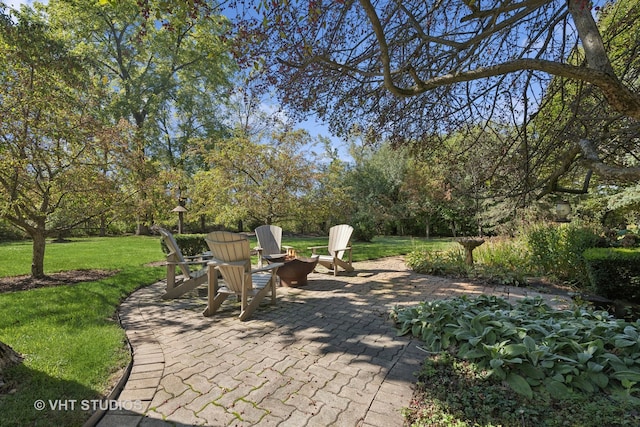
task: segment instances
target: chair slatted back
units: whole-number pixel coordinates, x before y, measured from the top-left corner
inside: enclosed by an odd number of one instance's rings
[[[179,247],[172,233],[165,229],[159,228],[158,230],[166,244],[169,250],[169,254],[167,256],[167,261],[175,262],[179,263],[180,268],[185,277],[190,277],[191,272]]]
[[[255,228],[256,237],[258,241],[258,245],[262,248],[262,254],[265,255],[277,254],[281,253],[282,229],[281,227],[273,225],[263,225]]]
[[[214,231],[207,234],[204,240],[209,240],[215,242],[228,242],[238,240],[248,240],[246,236],[241,234],[227,231]]]
[[[328,250],[331,255],[341,259],[344,254],[344,251],[338,251],[336,254],[336,249],[341,249],[347,247],[353,231],[353,227],[347,224],[342,224],[331,227],[329,234]]]
[[[224,232],[214,232],[209,234],[205,240],[211,251],[213,258],[212,262],[219,262],[218,268],[224,281],[229,289],[237,294],[241,294],[243,287],[250,289],[252,285],[251,274],[250,242],[246,237],[236,233]],[[236,265],[221,265],[225,263],[232,263]]]

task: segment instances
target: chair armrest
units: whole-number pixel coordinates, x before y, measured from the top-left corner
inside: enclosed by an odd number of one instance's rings
[[[208,253],[204,253],[192,256],[184,256],[182,257],[186,260],[205,259],[209,259],[213,257],[211,253],[210,252]]]
[[[306,248],[309,249],[312,251],[312,255],[316,255],[316,251],[319,249],[327,249],[328,251],[328,245],[324,246],[314,246]]]
[[[283,245],[280,247],[283,249],[291,249],[295,248],[293,246]]]
[[[343,251],[351,251],[352,249],[352,247],[348,247],[344,248],[338,248],[334,249],[334,252]]]
[[[212,265],[216,267],[223,266],[242,267],[244,269],[248,262],[244,261],[228,262],[220,260],[214,258],[208,262],[207,261],[207,265]]]
[[[266,266],[254,269],[251,270],[251,274],[260,272],[273,270],[277,268],[281,267],[285,264],[283,263],[271,263]]]
[[[165,264],[168,265],[203,265],[208,263],[210,261],[206,260],[201,260],[199,261],[190,261],[186,262],[172,261],[166,261]]]

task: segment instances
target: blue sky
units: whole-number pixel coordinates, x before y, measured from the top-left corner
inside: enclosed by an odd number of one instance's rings
[[[32,4],[34,0],[1,0],[8,6],[17,9],[22,4]]]

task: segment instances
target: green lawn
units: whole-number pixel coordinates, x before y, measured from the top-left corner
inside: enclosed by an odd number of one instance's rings
[[[80,239],[74,239],[67,243],[47,243],[45,257],[45,273],[50,273],[74,269],[110,269],[117,270],[127,267],[139,267],[148,262],[161,260],[165,257],[161,251],[158,237],[128,236],[124,237],[100,237]],[[10,243],[0,243],[0,277],[22,275],[30,273],[32,251],[32,245],[31,241]]]
[[[12,369],[6,378],[16,386],[17,393],[0,397],[1,425],[81,425],[89,415],[79,410],[69,411],[34,410],[34,402],[40,398],[44,401],[66,399],[82,400],[99,398],[106,390],[110,376],[128,363],[130,357],[124,342],[124,332],[114,319],[114,313],[120,302],[136,288],[153,283],[166,275],[163,267],[144,267],[148,262],[163,260],[158,238],[142,237],[80,239],[67,243],[47,244],[45,267],[47,273],[76,269],[95,269],[118,270],[117,274],[107,279],[94,282],[0,294],[0,340],[8,344],[24,356],[24,363]],[[0,244],[0,276],[27,275],[30,271],[31,255],[31,242]]]
[[[120,302],[136,289],[154,282],[164,277],[165,269],[161,267],[149,267],[144,264],[165,259],[157,237],[126,236],[122,237],[77,239],[67,243],[51,243],[47,245],[45,259],[45,273],[84,269],[118,270],[118,274],[103,280],[71,285],[0,294],[0,341],[7,343],[25,357],[24,363],[10,370],[5,379],[14,384],[17,392],[0,397],[0,426],[46,425],[81,425],[90,415],[79,410],[59,411],[34,409],[34,402],[39,399],[46,401],[96,399],[107,391],[109,377],[128,363],[130,357],[125,344],[125,334],[114,319],[114,314]],[[452,244],[445,240],[428,240],[403,237],[379,237],[368,243],[354,242],[353,259],[357,261],[407,253],[418,248],[442,249]],[[31,242],[0,243],[0,277],[30,274]],[[307,247],[326,244],[327,238],[285,238],[283,244],[293,246],[304,254]]]
[[[449,239],[431,239],[417,238],[406,236],[378,236],[370,242],[352,242],[353,261],[361,261],[380,258],[397,255],[404,255],[415,250],[421,249],[444,250],[452,245]],[[283,235],[282,240],[283,245],[293,246],[297,251],[303,255],[310,255],[311,251],[306,248],[316,246],[327,245],[327,237],[316,238],[300,237],[291,238]]]

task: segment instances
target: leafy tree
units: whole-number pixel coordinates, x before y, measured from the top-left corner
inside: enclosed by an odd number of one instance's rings
[[[352,143],[351,152],[352,156],[355,160],[355,165],[348,171],[347,182],[351,189],[351,193],[355,206],[355,222],[361,222],[367,219],[367,223],[363,223],[361,228],[373,228],[368,234],[377,234],[387,230],[393,234],[399,231],[402,235],[403,219],[407,219],[403,201],[400,197],[400,190],[406,174],[407,156],[406,152],[393,152],[388,144],[383,144],[377,149],[364,145],[358,146]]]
[[[180,199],[193,174],[200,167],[202,158],[192,155],[197,142],[210,137],[223,128],[219,108],[226,96],[235,67],[225,40],[228,24],[224,17],[214,13],[212,1],[201,1],[172,4],[170,10],[166,2],[156,1],[147,2],[157,13],[153,17],[134,0],[113,1],[107,0],[50,0],[46,8],[52,22],[60,32],[74,44],[75,50],[89,55],[95,59],[98,72],[109,84],[111,90],[107,99],[106,109],[115,123],[122,118],[131,122],[135,129],[130,150],[137,158],[129,166],[131,192],[137,194],[138,233],[144,233],[158,210],[168,210],[164,202],[166,180],[170,180],[169,186],[175,197]]]
[[[531,151],[531,167],[545,167],[540,160],[540,153],[546,151],[548,158],[561,166],[544,175],[544,184],[546,192],[560,191],[570,193],[585,193],[591,177],[587,170],[594,170],[602,181],[621,183],[638,180],[634,172],[638,167],[637,119],[619,112],[610,106],[602,92],[584,82],[556,77],[548,87],[539,112],[529,122],[531,134],[537,136],[530,140],[541,149]],[[611,59],[611,65],[620,79],[633,87],[637,84],[640,68],[636,53],[640,40],[637,35],[639,29],[636,17],[640,14],[640,3],[636,0],[607,4],[599,13],[599,27]],[[584,62],[584,48],[576,47],[567,61],[578,66]],[[582,143],[577,145],[570,142],[584,140],[597,141],[597,147]],[[603,162],[592,162],[594,156],[600,156]],[[627,170],[627,174],[611,172]]]
[[[610,204],[607,199],[617,200],[627,198],[615,195],[637,184],[636,174],[620,175],[607,173],[610,167],[632,171],[640,165],[638,149],[638,121],[620,113],[610,106],[601,92],[583,82],[557,77],[551,82],[542,101],[542,108],[527,124],[530,134],[536,136],[528,140],[526,167],[539,171],[536,185],[544,189],[540,193],[561,193],[574,204],[574,216],[586,219],[598,219],[605,223],[617,224],[621,221],[611,209],[616,203]],[[640,3],[636,0],[610,3],[599,11],[599,26],[605,45],[610,53],[612,67],[622,80],[636,87],[639,78],[640,64],[637,53],[639,26],[637,18],[640,8]],[[572,142],[586,139],[598,142],[598,151],[586,152]],[[578,65],[585,59],[582,50],[579,46],[568,60]],[[593,163],[588,158],[599,155],[606,163]]]
[[[315,178],[315,169],[311,160],[301,148],[311,143],[310,136],[304,131],[283,131],[271,133],[269,143],[257,143],[241,130],[236,137],[218,141],[215,148],[208,153],[207,160],[210,168],[195,175],[196,188],[192,195],[195,205],[201,207],[202,213],[212,213],[215,221],[227,225],[234,225],[246,220],[254,224],[282,223],[300,218],[309,208],[304,197],[310,190]]]
[[[302,215],[298,220],[301,232],[312,230],[327,232],[331,226],[343,223],[353,224],[356,208],[354,195],[354,188],[349,184],[350,164],[342,159],[331,145],[331,140],[320,137],[320,141],[324,148],[323,160],[314,163],[318,170],[317,177],[311,190],[304,198],[308,200],[308,204],[311,208]]]
[[[246,44],[247,53],[255,58],[271,83],[279,89],[284,103],[301,114],[312,112],[329,121],[334,132],[345,134],[357,123],[373,127],[377,136],[389,138],[393,143],[430,147],[449,132],[461,132],[490,122],[508,124],[518,129],[509,145],[520,154],[518,168],[532,175],[545,174],[544,179],[523,182],[514,194],[525,192],[548,192],[545,182],[572,170],[572,165],[579,161],[604,176],[614,179],[639,179],[640,168],[633,164],[617,163],[608,154],[609,140],[605,132],[568,133],[555,140],[556,148],[550,152],[550,143],[535,143],[536,132],[526,124],[538,113],[545,99],[542,95],[555,78],[573,82],[597,95],[610,111],[626,119],[620,122],[628,137],[619,140],[620,146],[637,155],[637,146],[631,136],[640,117],[640,99],[634,62],[640,43],[628,24],[639,21],[640,9],[635,5],[618,9],[619,2],[607,6],[606,11],[616,25],[599,28],[592,14],[592,2],[584,0],[503,1],[499,0],[389,1],[350,0],[330,2],[289,1],[233,2],[242,23],[238,27],[249,41],[262,40],[260,45]],[[618,48],[608,43],[612,27],[627,38]],[[554,120],[571,112],[558,110]],[[500,155],[495,162],[502,162],[506,156]]]
[[[406,149],[393,149],[389,143],[373,146],[368,145],[362,141],[352,143],[351,153],[356,162],[346,173],[346,188],[353,205],[352,223],[363,229],[368,228],[376,233],[392,234],[421,233],[430,234],[434,226],[446,223],[452,234],[482,234],[487,222],[485,208],[491,170],[486,168],[487,153],[492,153],[496,142],[479,132],[475,151],[469,150],[462,140],[462,135],[442,140],[440,146],[429,153],[412,153]],[[353,137],[364,135],[352,132]],[[458,160],[451,162],[451,158]]]
[[[450,196],[450,192],[446,180],[446,168],[442,162],[423,159],[414,156],[409,159],[407,167],[407,173],[400,189],[402,196],[406,201],[405,206],[409,215],[422,224],[421,228],[427,238],[431,237],[434,227],[442,218],[441,214]]]
[[[0,64],[0,198],[0,215],[33,238],[33,254],[31,272],[33,277],[44,277],[45,238],[71,228],[80,223],[105,211],[114,198],[115,188],[103,162],[104,154],[118,150],[118,131],[104,127],[96,118],[101,94],[99,83],[88,71],[89,65],[86,60],[71,53],[60,40],[55,39],[43,19],[27,8],[10,16],[2,11],[0,23],[0,46],[3,58]]]
[[[637,184],[617,191],[613,194],[607,197],[603,197],[606,204],[605,209],[603,209],[604,213],[609,213],[616,212],[618,216],[623,216],[626,221],[620,221],[623,225],[630,224],[635,224],[637,233],[640,226],[640,184]]]

